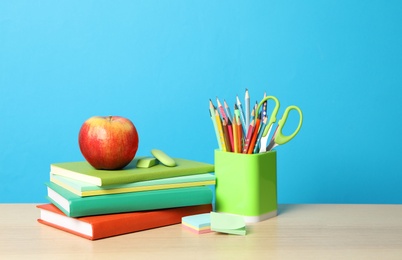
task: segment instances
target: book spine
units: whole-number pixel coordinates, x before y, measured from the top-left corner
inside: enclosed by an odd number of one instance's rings
[[[208,204],[212,204],[212,190],[205,186],[198,186],[200,187],[195,187],[171,189],[156,191],[151,191],[130,193],[106,195],[87,197],[70,200],[70,211],[67,215],[71,217],[75,217],[106,214],[126,212],[151,210],[160,209],[181,207]]]

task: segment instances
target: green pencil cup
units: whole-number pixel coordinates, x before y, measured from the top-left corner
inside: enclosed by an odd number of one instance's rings
[[[254,154],[247,154],[227,152],[215,150],[214,158],[215,162],[216,188],[216,201],[215,210],[218,212],[234,214],[243,216],[245,222],[250,223],[262,221],[277,215],[277,195],[276,160],[276,151]]]

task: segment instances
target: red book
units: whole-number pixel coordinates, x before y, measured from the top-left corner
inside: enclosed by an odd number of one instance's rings
[[[90,240],[94,240],[114,236],[150,229],[170,225],[181,223],[182,217],[211,212],[213,208],[211,204],[173,208],[158,210],[133,212],[81,217],[75,218],[69,217],[52,204],[45,204],[36,206],[40,209],[40,217],[37,222],[83,237]]]

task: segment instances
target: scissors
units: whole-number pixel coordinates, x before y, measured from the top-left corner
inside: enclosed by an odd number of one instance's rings
[[[272,150],[275,146],[284,144],[288,142],[296,136],[302,126],[303,116],[302,112],[299,107],[293,105],[286,108],[282,117],[278,122],[278,125],[272,138],[269,144],[267,145],[269,135],[273,126],[276,121],[276,116],[277,116],[280,105],[279,101],[276,97],[272,96],[268,96],[264,98],[259,104],[256,111],[258,111],[263,104],[270,99],[275,101],[275,106],[271,114],[268,122],[265,126],[261,131],[263,131],[262,135],[260,139],[260,153]],[[289,135],[285,135],[281,132],[287,120],[290,110],[296,110],[299,115],[299,122],[297,127],[293,133]]]

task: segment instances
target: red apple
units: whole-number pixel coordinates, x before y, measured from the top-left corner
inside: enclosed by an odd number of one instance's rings
[[[79,132],[79,145],[82,155],[95,169],[114,170],[122,169],[132,161],[138,149],[139,139],[137,131],[133,123],[129,119],[118,116],[110,116],[104,117],[98,116],[94,116],[84,122]]]

